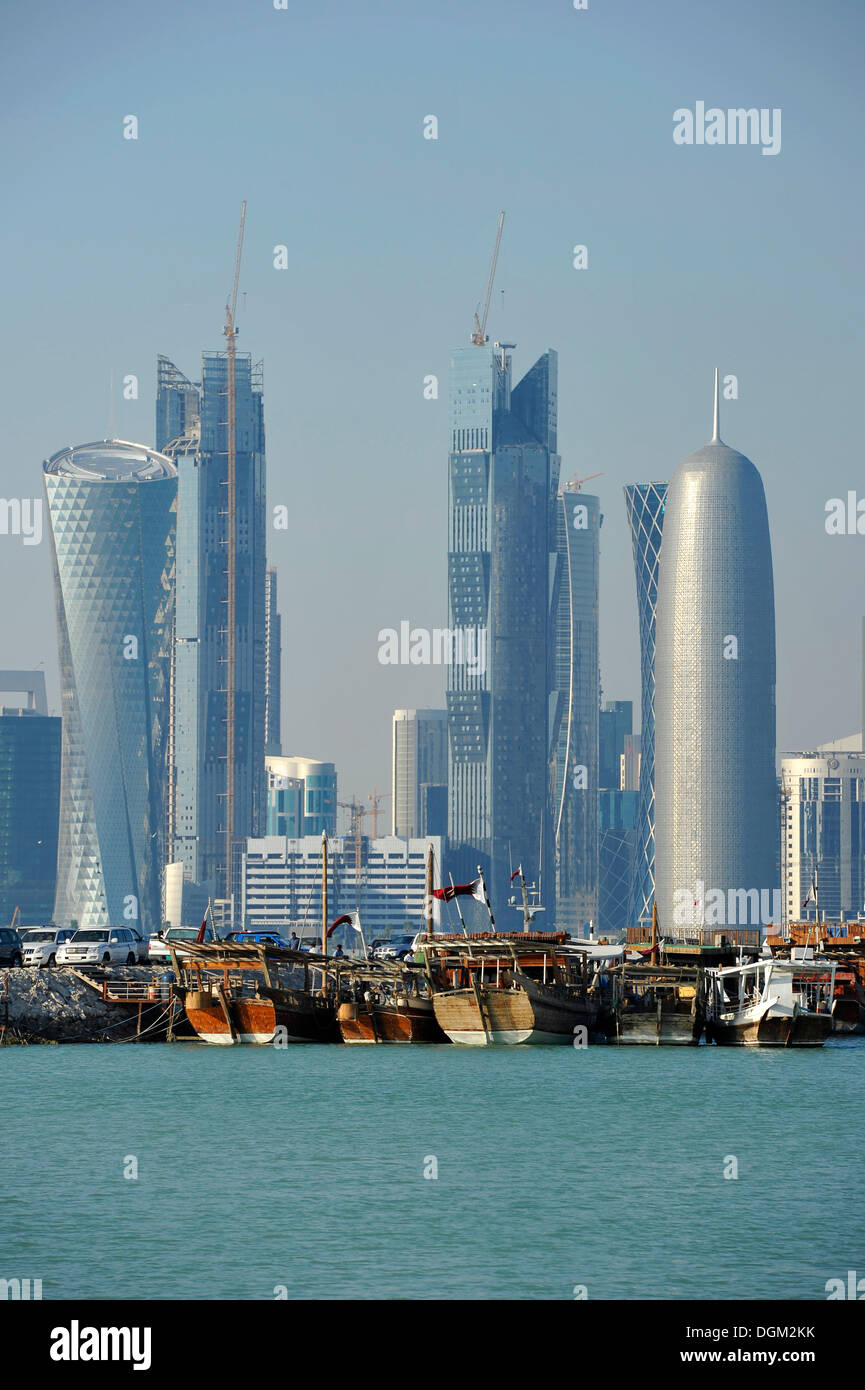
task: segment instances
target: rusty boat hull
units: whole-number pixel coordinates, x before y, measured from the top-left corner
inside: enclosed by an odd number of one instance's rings
[[[407,1043],[445,1043],[449,1041],[436,1019],[432,1001],[413,1000],[404,1005],[363,1002],[339,1004],[337,1020],[343,1043],[350,1044]]]
[[[186,1015],[197,1036],[203,1041],[217,1045],[251,1044],[262,1045],[289,1043],[325,1043],[341,1041],[332,1000],[297,991],[262,986],[256,995],[234,995],[221,990],[189,990],[185,998]]]

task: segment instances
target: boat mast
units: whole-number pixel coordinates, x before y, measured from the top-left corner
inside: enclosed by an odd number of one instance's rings
[[[431,842],[428,847],[426,867],[425,900],[426,935],[429,939],[433,934],[433,847]]]
[[[532,917],[529,906],[527,886],[524,873],[520,864],[519,869],[523,906],[524,925],[523,931],[528,932],[530,928]]]
[[[326,832],[323,828],[322,833],[322,954],[326,958],[328,953],[327,946],[328,920],[327,853],[327,839]]]

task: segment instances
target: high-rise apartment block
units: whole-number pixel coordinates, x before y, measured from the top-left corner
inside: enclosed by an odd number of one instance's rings
[[[786,922],[825,916],[830,921],[865,915],[865,753],[819,750],[782,757],[781,764],[781,868],[783,907]]]
[[[410,838],[446,834],[448,758],[447,710],[435,709],[394,710],[392,732],[392,832],[396,837]]]

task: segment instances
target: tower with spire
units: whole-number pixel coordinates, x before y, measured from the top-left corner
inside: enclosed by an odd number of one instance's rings
[[[712,440],[678,465],[667,493],[658,579],[655,662],[655,889],[661,929],[695,920],[709,926],[756,925],[753,891],[770,892],[776,887],[775,644],[773,574],[766,502],[762,481],[752,461],[720,440],[719,373],[715,370]]]

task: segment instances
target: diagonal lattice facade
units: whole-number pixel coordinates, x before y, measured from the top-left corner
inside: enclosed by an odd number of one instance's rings
[[[633,876],[627,914],[629,923],[634,925],[651,916],[655,890],[654,869],[655,805],[655,625],[659,563],[667,489],[667,483],[655,482],[627,486],[624,490],[627,515],[632,539],[637,595],[641,667],[641,750],[640,783]]]
[[[146,933],[161,925],[161,887],[170,641],[173,616],[176,472],[171,461],[144,447],[119,441],[105,441],[59,452],[44,467],[56,604],[63,721],[60,824],[55,919],[59,925],[100,926],[127,922]]]

